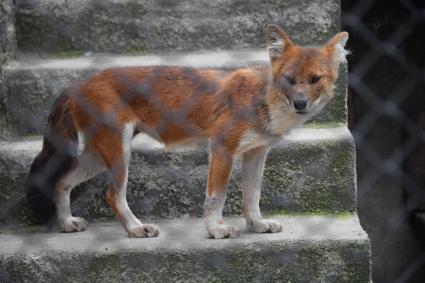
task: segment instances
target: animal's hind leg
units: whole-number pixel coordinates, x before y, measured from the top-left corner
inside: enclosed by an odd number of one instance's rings
[[[153,225],[149,224],[142,224],[131,211],[128,205],[126,197],[126,193],[128,174],[128,168],[130,160],[131,150],[131,146],[130,145],[134,129],[130,124],[123,128],[121,135],[106,129],[102,133],[102,138],[98,147],[109,173],[109,187],[107,193],[107,201],[118,219],[125,229],[130,237],[156,237],[159,233],[158,229]]]
[[[86,230],[87,224],[88,224],[86,220],[80,217],[75,217],[71,215],[70,199],[70,195],[73,188],[79,184],[97,175],[106,169],[105,167],[99,158],[88,153],[83,153],[78,159],[76,164],[73,168],[57,185],[54,197],[56,208],[58,224],[62,231],[67,232],[78,232]]]

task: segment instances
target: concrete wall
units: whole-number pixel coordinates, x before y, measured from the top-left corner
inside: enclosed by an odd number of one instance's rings
[[[8,61],[13,58],[16,47],[15,34],[14,16],[13,5],[12,0],[2,0],[0,3],[0,70],[2,65]]]

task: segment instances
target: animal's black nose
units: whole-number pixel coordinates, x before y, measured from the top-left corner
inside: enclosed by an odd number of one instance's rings
[[[304,111],[306,108],[307,104],[307,100],[294,100],[293,102],[295,110],[300,111]]]

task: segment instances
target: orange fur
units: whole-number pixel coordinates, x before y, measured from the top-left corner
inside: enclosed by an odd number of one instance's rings
[[[203,140],[210,141],[211,155],[207,194],[206,211],[220,210],[224,201],[223,197],[217,202],[214,198],[225,193],[235,154],[241,154],[245,150],[272,145],[283,134],[289,129],[305,121],[309,116],[306,112],[316,112],[333,96],[332,87],[337,75],[335,68],[339,63],[337,53],[341,48],[336,44],[344,44],[348,35],[344,33],[338,34],[322,48],[308,48],[296,46],[282,30],[272,25],[268,29],[268,45],[271,62],[271,68],[245,68],[229,71],[158,66],[150,67],[130,67],[107,69],[88,80],[74,85],[68,90],[67,110],[76,129],[70,133],[59,127],[56,132],[64,139],[75,139],[75,131],[86,138],[85,152],[99,158],[112,177],[107,196],[108,202],[131,236],[146,236],[137,226],[141,224],[132,215],[122,198],[125,191],[128,161],[124,155],[129,155],[129,141],[122,140],[127,130],[126,125],[130,125],[131,136],[143,131],[166,145],[175,145]],[[211,232],[218,228],[213,225],[223,225],[223,219],[213,220],[210,233],[218,237],[227,234]],[[306,103],[306,111],[298,111],[302,104]],[[156,231],[150,230],[153,236]],[[54,119],[64,119],[59,116]]]

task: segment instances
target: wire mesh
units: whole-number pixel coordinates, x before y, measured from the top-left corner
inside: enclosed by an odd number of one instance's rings
[[[358,159],[358,199],[359,215],[363,226],[371,238],[373,277],[374,282],[422,282],[425,271],[425,251],[422,239],[425,234],[425,197],[423,188],[425,181],[423,177],[424,153],[425,104],[421,94],[424,89],[425,76],[423,27],[425,22],[425,9],[420,1],[397,0],[392,2],[372,0],[342,1],[342,26],[350,32],[349,48],[353,51],[349,59],[349,125],[356,143]],[[113,69],[114,80],[128,88],[119,102],[107,112],[101,113],[81,95],[72,94],[94,122],[86,132],[85,139],[90,140],[103,127],[116,131],[123,131],[116,115],[136,99],[144,99],[160,114],[163,122],[155,125],[155,132],[162,134],[170,123],[175,123],[191,137],[201,137],[205,134],[202,128],[190,119],[191,112],[196,111],[196,102],[216,93],[217,85],[202,80],[197,72],[189,68],[182,68],[181,77],[194,83],[195,94],[185,101],[174,111],[165,105],[152,94],[153,85],[161,71],[152,71],[150,76],[142,82],[135,82],[121,68]],[[221,103],[226,106],[234,121],[252,123],[262,131],[264,125],[256,124],[258,112],[261,107],[262,97],[266,90],[262,89],[258,97],[242,107],[233,101],[223,92],[220,97],[226,98]],[[54,172],[62,161],[63,155],[52,161],[35,181],[43,188],[49,172]],[[0,208],[0,219],[6,218],[11,209],[22,197],[16,193],[10,200],[7,206]],[[228,132],[235,132],[235,126],[230,123],[224,132],[220,133],[214,145],[223,149]],[[64,145],[60,137],[50,135],[50,141],[60,152]],[[96,247],[102,240],[94,236],[91,245]],[[228,74],[230,70],[220,70],[219,77]],[[38,246],[42,247],[47,244],[39,241]],[[7,281],[5,277],[0,273],[0,279]],[[388,261],[389,256],[396,258]],[[111,240],[105,236],[105,241]]]
[[[423,236],[423,222],[417,221],[423,206],[423,185],[421,169],[424,163],[422,151],[424,140],[423,127],[418,119],[423,111],[422,95],[424,88],[424,58],[420,50],[423,43],[423,36],[420,31],[424,26],[425,7],[421,1],[402,1],[343,1],[342,21],[344,28],[350,32],[352,40],[350,44],[354,55],[350,58],[350,68],[348,85],[349,91],[350,128],[356,141],[358,160],[358,209],[362,224],[371,238],[372,256],[372,269],[374,282],[421,282],[425,275]],[[390,261],[391,255],[398,258]]]

